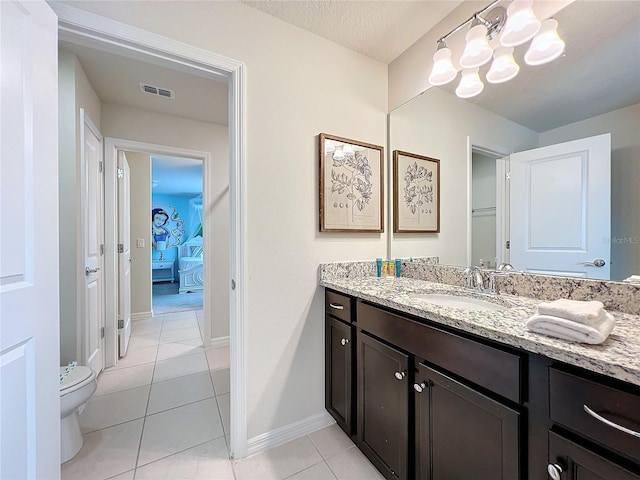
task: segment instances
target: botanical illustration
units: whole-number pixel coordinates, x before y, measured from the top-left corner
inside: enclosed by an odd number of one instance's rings
[[[393,154],[394,182],[394,232],[398,233],[423,232],[439,232],[439,174],[440,160],[415,154],[395,150]]]
[[[363,143],[325,134],[320,134],[320,231],[351,232],[383,232],[383,226],[383,185],[382,181],[383,171],[383,147]]]
[[[429,214],[432,213],[431,207],[433,206],[434,200],[433,194],[434,190],[433,181],[433,170],[429,170],[426,166],[418,166],[417,162],[407,166],[404,177],[405,184],[404,191],[404,200],[407,207],[411,212],[419,217],[421,212]]]
[[[356,209],[362,212],[370,202],[372,198],[372,172],[368,157],[357,151],[352,154],[344,154],[344,158],[339,159],[333,158],[333,167],[331,170],[331,192],[345,197],[345,202],[334,201],[333,208],[351,208],[352,213]]]

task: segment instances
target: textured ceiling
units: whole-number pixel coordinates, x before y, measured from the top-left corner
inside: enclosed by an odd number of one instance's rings
[[[301,0],[297,1],[285,0],[242,0],[242,3],[265,12],[284,21],[387,64],[394,60],[462,2],[458,0],[406,1],[402,0],[372,1],[319,0]]]

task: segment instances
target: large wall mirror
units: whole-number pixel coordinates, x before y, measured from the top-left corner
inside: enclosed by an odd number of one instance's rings
[[[515,270],[621,281],[633,274],[640,275],[640,9],[635,1],[589,1],[577,0],[554,15],[567,46],[564,55],[553,62],[537,67],[527,66],[522,60],[527,47],[516,47],[514,56],[521,67],[518,76],[506,83],[493,85],[486,83],[483,93],[470,99],[457,98],[455,90],[460,77],[444,87],[433,87],[391,112],[389,116],[389,151],[398,150],[440,159],[441,191],[441,226],[439,234],[391,233],[390,252],[392,257],[438,256],[442,264],[465,265],[482,263],[489,268],[509,256],[505,241],[511,242],[510,247],[529,248],[511,244],[521,241],[510,221],[518,222],[526,212],[516,202],[527,196],[529,201],[539,207],[538,217],[528,222],[544,225],[560,243],[564,242],[571,247],[546,248],[556,256],[558,264],[535,270],[513,262]],[[516,163],[498,159],[516,153],[565,143],[596,136],[610,153],[610,174],[601,174],[583,163],[581,177],[553,166],[546,169],[552,180],[542,182],[547,190],[532,202],[531,191],[510,185],[504,174]],[[595,203],[585,197],[599,185],[606,185],[608,221],[596,222],[571,214],[571,199]],[[605,245],[598,257],[573,258],[573,250]],[[581,232],[599,222],[597,235],[589,237]],[[601,257],[606,263],[606,268],[586,264]],[[564,255],[574,267],[559,266]],[[489,65],[484,65],[479,74],[484,78]],[[531,232],[525,232],[526,239],[531,242]]]

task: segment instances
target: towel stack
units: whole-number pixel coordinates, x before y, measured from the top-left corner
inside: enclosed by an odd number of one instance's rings
[[[567,340],[591,344],[599,344],[605,341],[615,325],[615,318],[604,309],[604,305],[598,301],[579,301],[562,299],[551,302],[538,304],[537,313],[528,319],[526,323],[527,330]]]

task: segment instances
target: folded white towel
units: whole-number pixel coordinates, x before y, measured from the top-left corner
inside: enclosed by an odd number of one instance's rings
[[[632,283],[640,283],[640,275],[631,275],[623,280],[623,282]]]
[[[559,299],[552,302],[542,303],[538,304],[538,314],[547,315],[563,318],[588,325],[592,325],[598,322],[604,318],[605,312],[603,303],[598,301],[582,301],[563,299]]]
[[[562,318],[546,315],[536,314],[529,318],[526,323],[526,328],[532,332],[539,333],[567,340],[591,344],[599,344],[605,341],[613,329],[616,322],[614,317],[606,311],[604,318],[592,325],[587,325]]]

